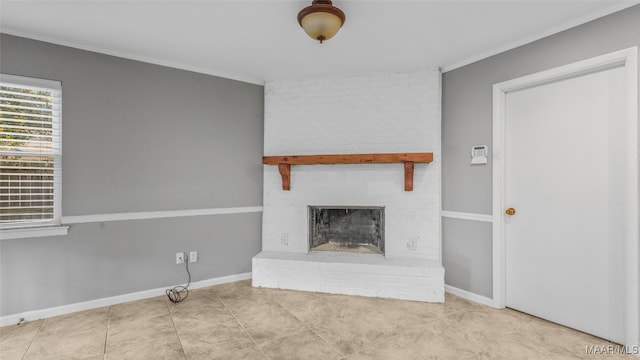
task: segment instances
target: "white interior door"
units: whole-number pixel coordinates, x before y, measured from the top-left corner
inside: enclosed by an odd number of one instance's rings
[[[625,96],[626,83],[624,67],[620,66],[510,92],[505,95],[504,204],[516,210],[515,215],[505,217],[504,231],[505,239],[506,306],[619,343],[625,342],[625,243],[626,215],[629,148]]]

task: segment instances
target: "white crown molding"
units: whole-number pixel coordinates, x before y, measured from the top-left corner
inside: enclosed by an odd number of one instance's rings
[[[505,52],[527,44],[558,33],[594,20],[611,14],[639,4],[640,1],[632,1],[630,2],[619,3],[608,8],[597,11],[585,16],[571,20],[562,24],[545,30],[532,36],[528,36],[510,43],[470,57],[466,59],[442,66],[441,69],[442,73],[448,72],[493,56]]]
[[[98,299],[77,303],[55,307],[24,312],[0,317],[0,326],[15,325],[23,319],[25,321],[33,321],[71,313],[86,310],[109,306],[126,302],[144,299],[165,295],[166,288],[157,288],[133,293]],[[251,279],[252,273],[241,273],[232,275],[204,280],[191,283],[190,289],[194,289]]]
[[[115,51],[93,46],[84,45],[51,37],[33,34],[19,31],[0,26],[0,33],[11,35],[54,44],[92,52],[153,64],[183,70],[234,80],[247,83],[264,86],[266,80],[229,72],[216,70],[208,68],[204,68],[150,57],[140,56],[125,52]]]
[[[263,206],[254,206],[252,207],[241,207],[221,208],[199,209],[177,210],[162,211],[140,212],[118,213],[100,214],[69,216],[62,216],[62,224],[66,225],[73,224],[133,220],[157,219],[164,218],[183,217],[213,215],[219,215],[263,212]]]

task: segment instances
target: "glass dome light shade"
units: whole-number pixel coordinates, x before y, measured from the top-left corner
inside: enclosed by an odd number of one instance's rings
[[[298,15],[298,22],[307,34],[312,38],[321,42],[332,38],[339,30],[343,24],[345,19],[344,13],[339,9],[333,6],[330,0],[314,0],[311,6],[304,8]]]

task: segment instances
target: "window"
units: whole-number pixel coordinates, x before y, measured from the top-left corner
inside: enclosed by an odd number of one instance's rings
[[[60,225],[61,217],[61,82],[45,80],[9,75],[0,74],[0,229]]]

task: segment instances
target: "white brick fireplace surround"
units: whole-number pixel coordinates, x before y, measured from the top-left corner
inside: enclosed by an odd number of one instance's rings
[[[440,74],[438,70],[428,69],[413,71],[321,76],[288,81],[269,81],[265,86],[265,127],[264,152],[266,156],[291,155],[390,153],[434,152],[434,160],[431,164],[415,163],[414,191],[404,191],[404,170],[402,164],[359,164],[291,166],[291,190],[283,191],[278,166],[264,165],[263,226],[262,252],[253,259],[253,286],[440,302],[444,301],[444,270],[441,263],[440,224],[441,165],[440,146],[441,123],[440,104]],[[308,252],[308,205],[335,206],[385,206],[385,255],[323,252]]]

